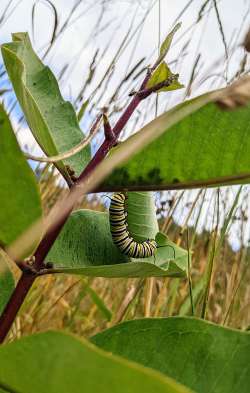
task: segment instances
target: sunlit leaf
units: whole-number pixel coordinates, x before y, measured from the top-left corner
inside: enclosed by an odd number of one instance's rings
[[[167,54],[170,48],[173,38],[175,34],[179,29],[181,27],[181,23],[179,22],[172,30],[167,36],[163,42],[160,48],[160,55],[158,60],[159,64],[164,58]]]
[[[13,36],[13,42],[2,45],[2,53],[5,65],[17,97],[24,113],[29,126],[34,136],[44,152],[49,156],[55,156],[69,150],[78,144],[85,138],[79,126],[75,112],[71,103],[64,101],[62,97],[56,80],[49,67],[43,65],[41,61],[33,50],[27,33],[15,33]],[[80,174],[90,159],[90,147],[88,146],[75,155],[63,161],[56,163],[58,168],[66,179],[70,182],[70,177],[69,172],[73,172],[77,176]]]
[[[153,73],[151,77],[148,82],[146,87],[149,88],[153,87],[159,83],[166,81],[166,80],[172,76],[173,76],[173,74],[168,66],[165,62],[162,62]],[[156,91],[159,92],[170,91],[182,88],[185,86],[179,83],[178,79],[173,81],[170,85],[162,88]]]

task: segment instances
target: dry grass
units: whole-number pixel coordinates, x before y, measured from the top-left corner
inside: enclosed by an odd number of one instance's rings
[[[147,316],[158,317],[191,314],[189,280],[185,279],[156,278],[151,280],[90,278],[66,275],[53,275],[37,279],[17,318],[9,336],[9,340],[35,332],[50,329],[62,329],[84,336],[89,336],[123,320]],[[185,203],[186,191],[161,195],[161,203],[158,210],[160,227],[173,241],[187,249],[187,228],[189,227],[190,250],[192,254],[191,269],[192,288],[195,316],[201,316],[206,283],[209,295],[206,316],[209,320],[246,330],[250,323],[250,292],[248,263],[250,253],[245,244],[246,232],[245,217],[248,211],[248,203],[239,208],[238,219],[241,223],[238,236],[241,240],[239,252],[233,252],[227,238],[216,225],[216,217],[221,216],[220,229],[225,221],[225,205],[232,202],[226,195],[220,208],[216,213],[215,193],[208,197],[210,203],[205,203],[205,191],[200,191],[199,197],[191,203]],[[86,130],[89,117],[93,118],[103,104],[104,95],[112,123],[128,102],[128,92],[135,87],[151,58],[136,59],[136,51],[146,19],[150,13],[155,2],[141,1],[138,7],[142,5],[139,24],[135,17],[137,10],[131,17],[131,24],[124,37],[109,42],[106,47],[96,48],[83,73],[87,75],[75,97],[71,99],[78,113],[87,100],[90,102],[86,111],[87,115],[82,122]],[[243,22],[238,28],[227,47],[218,9],[216,14],[220,29],[221,38],[230,59],[220,59],[217,63],[205,68],[206,62],[201,54],[205,43],[201,41],[213,8],[212,2],[204,1],[200,11],[196,6],[197,19],[185,27],[180,38],[183,46],[177,58],[170,62],[187,82],[182,99],[194,93],[207,81],[206,89],[211,89],[219,85],[233,55],[238,48],[240,34],[244,26]],[[100,15],[88,39],[90,43],[105,30],[104,16],[109,2],[102,0],[95,2],[88,1],[86,7],[82,8],[84,2],[77,0],[61,22],[56,9],[51,8],[52,35],[49,44],[39,53],[47,63],[56,56],[57,42],[60,38],[63,46],[65,32],[69,26],[73,26],[93,6],[99,6]],[[40,179],[40,184],[44,213],[48,213],[56,201],[66,191],[58,186],[58,175],[49,167],[43,170]],[[16,102],[7,80],[6,73],[1,66],[1,84],[3,101],[7,95],[9,113],[16,119],[17,132],[23,127],[23,114],[15,115]],[[139,129],[147,120],[147,115],[155,112],[155,100],[151,99],[143,104],[130,122],[128,131]],[[85,42],[81,52],[67,64],[60,64],[61,68],[58,72],[60,87],[68,86],[72,68],[83,53]],[[226,83],[232,81],[248,71],[249,65],[245,54],[241,54],[236,72]],[[80,207],[96,210],[105,210],[99,198],[94,196],[91,200],[85,199]],[[0,17],[0,26],[4,25],[11,13],[15,12],[15,2],[11,1]],[[211,227],[197,234],[201,215],[204,222],[209,215],[213,217]],[[162,100],[157,107],[159,114],[174,104],[169,100]],[[192,6],[191,2],[185,2],[176,22],[182,19]],[[188,70],[185,61],[189,53],[193,39],[197,42],[196,53],[191,53]],[[114,46],[113,57],[106,61],[105,68],[101,62],[112,45]],[[211,280],[205,280],[210,260],[213,264]],[[36,23],[36,10],[31,9],[33,33]],[[128,66],[122,68],[116,67],[123,55]],[[219,248],[215,257],[212,253],[215,242],[219,242]],[[119,73],[119,83],[114,86],[111,79]],[[181,224],[177,226],[176,219],[177,211],[182,218]],[[195,29],[205,21],[198,37]],[[235,217],[231,217],[229,226],[234,224]],[[117,27],[113,30],[112,37],[116,37]],[[118,1],[113,1],[114,5],[119,6]],[[158,51],[156,42],[154,54]],[[124,19],[127,15],[118,15]],[[33,34],[33,43],[37,43]],[[100,142],[96,137],[96,145]]]
[[[21,310],[9,336],[10,340],[28,334],[49,329],[59,329],[87,337],[123,320],[145,317],[165,317],[175,315],[191,315],[191,306],[188,279],[159,278],[147,279],[116,279],[96,278],[68,275],[50,275],[37,279]],[[218,231],[217,237],[220,241],[220,248],[214,260],[212,278],[209,284],[209,297],[206,318],[219,324],[223,324],[242,329],[246,329],[250,324],[249,296],[250,292],[250,272],[246,269],[250,254],[249,249],[243,246],[237,252],[233,252],[226,236],[222,237],[222,231]],[[199,317],[202,312],[206,282],[205,278],[212,246],[214,241],[215,229],[211,232],[204,230],[198,235],[194,226],[189,228],[189,247],[192,254],[191,272],[194,307],[194,314]],[[159,221],[160,227],[167,232],[169,237],[182,247],[187,248],[187,229],[192,213],[197,216],[204,207],[204,191],[198,193],[199,197],[191,204],[187,202],[188,210],[182,226],[177,225],[174,220],[175,206],[180,210],[180,199],[185,198],[182,192],[170,201],[162,196],[161,203],[158,213],[161,217]],[[64,190],[57,185],[57,175],[48,172],[41,177],[40,187],[45,211],[49,210]],[[80,207],[96,210],[105,210],[98,196],[93,195],[91,200],[86,198]],[[229,223],[236,219],[235,215]],[[200,197],[201,204],[197,204]],[[209,209],[214,208],[209,205]],[[163,217],[167,211],[167,216]]]

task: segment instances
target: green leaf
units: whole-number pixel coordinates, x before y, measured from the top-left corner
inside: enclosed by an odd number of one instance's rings
[[[170,48],[173,38],[175,34],[179,29],[181,27],[181,23],[179,22],[172,30],[167,36],[163,42],[160,49],[160,54],[159,58],[157,62],[161,62],[167,54]]]
[[[68,335],[57,332],[48,332],[27,337],[10,344],[0,347],[0,387],[10,392],[27,393],[80,393],[84,392],[109,393],[136,393],[140,392],[147,393],[192,393],[188,389],[169,378],[155,371],[104,352],[84,340]]]
[[[163,276],[182,277],[186,275],[187,261],[187,252],[168,240],[165,235],[158,233],[155,240],[161,245],[169,245],[172,247],[163,247],[157,250],[157,255],[154,262],[154,258],[134,259],[123,255],[114,244],[110,233],[109,220],[108,214],[89,210],[79,210],[72,213],[63,228],[55,243],[46,258],[46,262],[52,262],[56,270],[66,273],[82,274],[88,276],[117,277],[138,277]],[[173,248],[175,252],[173,256]]]
[[[40,197],[34,174],[25,159],[20,149],[8,117],[1,105],[0,106],[0,193],[0,199],[1,203],[0,214],[0,244],[4,246],[9,245],[29,227],[34,222],[41,217],[42,213]]]
[[[156,216],[155,199],[154,194],[149,192],[131,192],[127,193],[126,208],[127,213],[128,213],[127,217],[128,229],[133,238],[138,242],[147,240],[148,239],[154,239],[159,230],[158,224]]]
[[[11,270],[10,265],[9,259],[6,253],[1,249],[0,250],[0,316],[2,312],[13,291],[15,287],[15,281]]]
[[[205,321],[189,318],[172,317],[164,319],[145,319],[126,322],[105,331],[92,338],[92,342],[105,350],[142,364],[147,367],[151,367],[175,379],[181,383],[199,393],[233,393],[237,392],[248,393],[250,384],[250,353],[250,334],[243,332],[221,327]]]
[[[162,62],[153,73],[148,82],[146,87],[149,88],[153,87],[159,83],[166,81],[169,77],[173,76],[173,74],[168,66],[165,62]],[[181,84],[180,84],[178,80],[174,80],[170,86],[164,87],[156,92],[160,93],[158,92],[170,91],[182,88],[185,86]]]
[[[58,84],[51,70],[43,64],[33,50],[27,33],[17,33],[13,35],[13,42],[2,45],[2,54],[7,71],[18,99],[30,128],[34,136],[44,152],[49,156],[54,156],[69,150],[85,138],[79,126],[75,112],[71,103],[64,101],[59,90]],[[70,182],[70,177],[66,166],[67,164],[77,177],[90,160],[90,146],[73,156],[65,160],[55,164],[66,179]]]
[[[215,91],[185,102],[181,104],[160,116],[147,125],[139,132],[122,143],[113,151],[123,157],[125,150],[131,152],[131,158],[115,170],[100,190],[111,191],[118,189],[136,190],[185,188],[203,186],[209,186],[242,183],[250,180],[250,105],[234,111],[222,111],[216,104],[208,102],[217,98],[224,91]]]

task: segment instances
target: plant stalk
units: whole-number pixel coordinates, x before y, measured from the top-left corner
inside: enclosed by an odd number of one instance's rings
[[[35,276],[31,274],[22,272],[23,273],[17,284],[17,285],[12,294],[0,318],[0,343],[2,343],[7,335],[21,306],[35,279]]]
[[[73,209],[73,206],[69,206],[67,210],[62,213],[62,215],[55,226],[51,229],[49,229],[41,241],[34,255],[35,261],[33,266],[37,272],[37,274],[32,274],[29,272],[24,271],[3,312],[0,318],[0,343],[2,343],[7,335],[16,317],[18,312],[26,297],[33,283],[39,272],[44,266],[44,260]],[[118,137],[137,107],[144,98],[146,98],[145,95],[141,96],[137,93],[133,98],[127,108],[117,122],[112,130],[112,132],[115,138],[106,138],[92,159],[82,172],[74,185],[70,188],[69,198],[76,187],[82,183],[103,160],[112,147],[116,144]],[[155,68],[154,65],[146,75],[138,92],[145,90],[148,81]]]

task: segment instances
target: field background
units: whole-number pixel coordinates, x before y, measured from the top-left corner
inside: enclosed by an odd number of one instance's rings
[[[131,120],[122,137],[129,136],[155,117],[185,99],[229,84],[240,76],[249,72],[249,60],[241,45],[249,25],[249,4],[245,1],[185,1],[150,0],[132,1],[113,0],[65,1],[3,1],[0,5],[0,44],[11,40],[10,32],[28,31],[38,54],[57,76],[63,96],[72,102],[77,112],[86,107],[80,123],[83,130],[86,134],[100,108],[107,107],[111,123],[114,123],[129,101],[128,93],[137,86],[146,68],[156,56],[161,41],[177,21],[182,21],[182,27],[167,58],[173,72],[178,72],[185,88],[179,91],[152,97],[141,105]],[[236,200],[239,186],[205,190],[168,191],[155,194],[160,229],[174,241],[185,248],[189,247],[191,256],[191,275],[196,316],[201,316],[204,303],[204,294],[207,283],[209,288],[209,296],[207,318],[214,322],[246,330],[250,325],[249,305],[250,301],[249,271],[250,239],[249,214],[249,185],[242,188],[237,204]],[[56,275],[37,279],[14,324],[9,339],[51,328],[61,328],[86,337],[124,320],[152,316],[191,315],[188,279],[115,279],[89,278],[77,276]],[[1,98],[8,110],[22,149],[36,155],[42,154],[30,132],[13,93],[1,59],[0,68],[0,90]],[[45,215],[65,191],[65,186],[57,172],[48,165],[40,165],[30,162],[39,180]],[[98,195],[90,195],[85,198],[79,207],[104,211],[107,207],[105,200]],[[91,144],[93,152],[104,137],[101,131]],[[229,220],[227,215],[233,205],[234,209]]]

